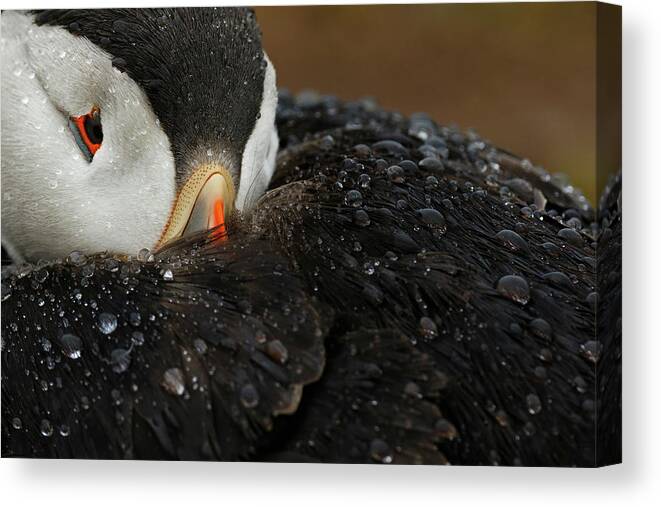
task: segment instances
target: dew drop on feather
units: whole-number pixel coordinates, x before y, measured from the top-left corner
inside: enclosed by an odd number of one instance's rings
[[[164,372],[161,383],[161,386],[170,394],[180,396],[185,393],[184,375],[181,369],[177,368],[170,368]]]
[[[524,278],[514,275],[507,275],[500,278],[497,285],[497,289],[500,294],[509,299],[523,305],[527,304],[530,298],[530,290],[528,284]]]
[[[72,359],[77,359],[81,357],[82,353],[82,340],[77,336],[73,334],[67,333],[61,336],[58,341],[63,353],[68,357]]]
[[[536,394],[529,394],[526,398],[527,410],[531,415],[535,415],[541,412],[542,408],[541,402],[539,398]]]
[[[259,402],[259,394],[253,384],[245,384],[241,389],[239,394],[240,400],[242,404],[245,408],[253,408],[257,406]]]
[[[110,334],[116,330],[117,326],[117,317],[113,314],[108,312],[104,312],[99,315],[98,320],[98,327],[101,332],[106,335]]]
[[[391,463],[393,459],[392,451],[389,445],[383,440],[378,438],[371,441],[370,446],[370,455],[373,460],[380,463],[387,464]]]

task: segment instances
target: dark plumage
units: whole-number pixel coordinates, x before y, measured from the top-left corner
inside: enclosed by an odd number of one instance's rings
[[[597,342],[596,349],[598,353],[596,403],[598,416],[597,423],[597,465],[604,465],[621,462],[622,456],[622,242],[621,175],[613,179],[606,189],[600,202],[599,213],[601,224],[597,260],[598,264],[597,279],[599,297],[593,300],[594,307],[597,312]]]
[[[420,114],[409,119],[383,111],[369,102],[346,104],[332,98],[282,95],[279,108],[280,154],[272,186],[251,214],[230,224],[228,240],[219,242],[213,232],[166,246],[152,262],[98,257],[20,268],[3,276],[2,447],[4,456],[173,458],[192,459],[592,466],[617,460],[617,452],[600,453],[602,445],[616,446],[618,426],[616,410],[598,417],[607,434],[595,441],[595,393],[597,372],[601,391],[617,392],[620,359],[611,342],[595,345],[596,246],[599,229],[583,196],[542,171],[474,135],[439,126]],[[619,236],[620,210],[608,206],[609,246]],[[98,327],[103,311],[117,317],[117,327],[105,336]],[[65,333],[79,337],[81,356],[71,352]]]

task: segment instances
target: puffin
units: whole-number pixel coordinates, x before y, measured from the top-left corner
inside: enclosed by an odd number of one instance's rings
[[[404,115],[382,109],[373,100],[347,101],[310,92],[294,95],[276,88],[275,70],[264,50],[253,11],[241,8],[178,8],[170,9],[61,10],[2,13],[2,456],[11,457],[593,467],[621,460],[621,178],[612,180],[595,211],[582,193],[568,182],[470,132],[438,124],[425,114]]]

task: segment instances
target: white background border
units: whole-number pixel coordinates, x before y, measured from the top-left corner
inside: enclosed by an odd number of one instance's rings
[[[491,507],[525,505],[598,505],[602,506],[657,505],[661,497],[661,416],[659,387],[661,383],[661,307],[659,299],[661,255],[659,212],[661,181],[661,98],[661,8],[658,0],[623,0],[624,179],[625,235],[624,268],[624,465],[598,470],[499,468],[342,466],[328,465],[142,462],[14,460],[0,460],[0,500],[4,505],[137,506],[257,505],[347,505],[462,506],[481,503]],[[56,2],[57,7],[124,6],[129,2],[65,0]],[[138,6],[222,5],[224,1],[140,1]],[[4,0],[2,9],[52,7],[46,2]],[[242,2],[272,6],[279,2]],[[318,3],[290,1],[286,4]]]

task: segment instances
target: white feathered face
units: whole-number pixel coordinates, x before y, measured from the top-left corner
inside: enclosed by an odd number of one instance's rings
[[[242,154],[241,168],[221,167],[215,160],[202,164],[202,169],[192,171],[194,183],[177,186],[175,162],[169,140],[141,87],[126,74],[113,67],[110,55],[83,37],[78,37],[57,26],[35,26],[32,15],[5,11],[2,15],[2,242],[12,256],[32,260],[65,256],[74,250],[90,253],[105,251],[135,255],[141,248],[152,248],[185,232],[218,225],[218,202],[226,215],[233,207],[246,208],[264,191],[272,173],[277,142],[274,124],[276,97],[274,72],[268,63],[260,116]],[[180,216],[173,226],[174,215]]]
[[[159,238],[175,195],[174,180],[174,162],[167,137],[160,127],[143,92],[127,75],[113,68],[110,56],[85,39],[71,35],[62,28],[32,25],[31,16],[10,12],[2,14],[2,239],[28,259],[68,255],[73,248],[93,252],[106,250],[134,253],[144,247],[153,247]],[[74,120],[96,111],[100,113],[102,137],[92,157]]]

